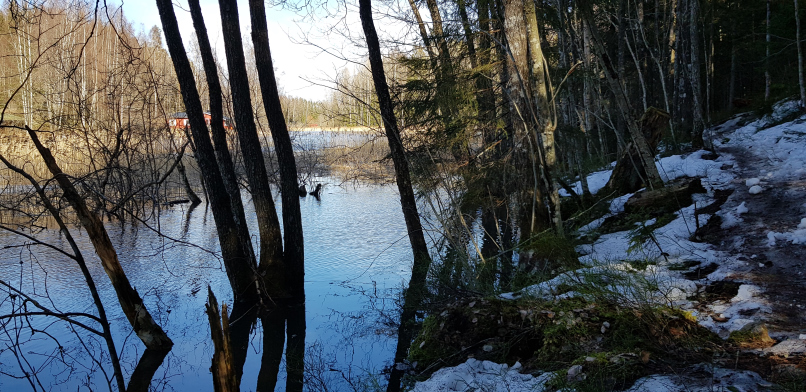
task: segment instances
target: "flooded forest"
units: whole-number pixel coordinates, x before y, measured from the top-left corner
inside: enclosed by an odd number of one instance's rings
[[[701,244],[717,247],[725,222],[720,207],[729,200],[727,173],[738,165],[720,150],[737,139],[724,133],[728,126],[750,124],[749,117],[797,122],[806,103],[799,0],[557,0],[261,1],[141,0],[155,10],[148,20],[133,20],[117,2],[79,0],[3,0],[0,12],[0,390],[187,391],[554,391],[667,390],[633,386],[642,377],[684,372],[702,362],[721,367],[718,358],[735,358],[734,371],[753,371],[792,392],[806,385],[804,361],[784,363],[802,373],[765,372],[756,360],[738,361],[747,339],[757,344],[771,337],[753,322],[720,329],[733,316],[713,305],[747,300],[739,278],[720,284]],[[330,80],[311,82],[327,88],[317,100],[288,93],[274,60],[298,55],[272,49],[273,14],[282,10],[331,41],[333,48],[299,40],[346,63]],[[602,251],[609,238],[626,248],[622,256]],[[687,234],[672,245],[663,238],[675,226]],[[488,384],[468,380],[471,374],[501,374]]]

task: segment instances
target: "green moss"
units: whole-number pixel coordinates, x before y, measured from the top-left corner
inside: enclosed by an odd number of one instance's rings
[[[421,377],[444,366],[454,366],[465,361],[470,357],[511,364],[518,360],[529,370],[557,373],[552,385],[558,389],[567,388],[579,391],[606,391],[626,388],[639,378],[655,371],[655,358],[663,358],[664,367],[678,363],[682,366],[709,360],[722,342],[717,336],[697,324],[689,313],[666,307],[623,308],[615,303],[601,300],[593,301],[577,298],[547,301],[526,298],[510,301],[494,298],[477,298],[459,301],[425,319],[422,331],[412,346],[410,360],[419,362],[418,369],[429,369]],[[585,378],[568,378],[568,369],[574,365],[582,365]]]
[[[775,342],[769,335],[767,328],[763,323],[753,323],[748,325],[737,331],[731,332],[728,341],[742,347],[767,347],[773,345]]]
[[[513,277],[512,286],[515,290],[550,279],[563,272],[574,270],[581,267],[575,247],[575,242],[567,237],[562,237],[550,232],[544,232],[520,243],[520,253],[522,258],[519,263],[520,267]]]

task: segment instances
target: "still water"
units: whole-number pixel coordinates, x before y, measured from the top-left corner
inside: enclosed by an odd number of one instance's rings
[[[382,185],[337,186],[327,183],[320,201],[310,196],[301,200],[305,245],[307,333],[306,372],[333,391],[351,390],[344,378],[371,383],[384,367],[391,363],[395,342],[388,316],[396,317],[395,296],[410,274],[411,256],[396,188]],[[218,244],[211,211],[203,203],[190,212],[185,205],[161,211],[158,221],[134,224],[109,223],[107,227],[130,281],[144,298],[146,305],[176,344],[154,378],[151,389],[185,391],[212,390],[212,377],[209,371],[212,349],[207,318],[203,310],[208,284],[222,302],[231,302],[232,295],[218,253]],[[17,318],[0,321],[0,391],[32,390],[31,382],[44,390],[107,390],[106,382],[96,360],[111,374],[102,341],[79,330],[77,335],[56,318],[36,317],[32,326],[47,333],[32,333]],[[73,261],[43,246],[29,245],[31,241],[0,230],[0,280],[33,295],[40,303],[55,311],[96,313],[80,270]],[[75,229],[110,318],[127,380],[144,348],[129,326],[118,305],[113,291],[87,239]],[[253,390],[260,365],[261,333],[253,333],[241,390]],[[67,250],[67,244],[57,231],[45,230],[36,234],[36,238]],[[39,370],[41,386],[25,378],[22,368]],[[0,315],[9,313],[13,300],[0,298]],[[254,239],[258,230],[253,220],[250,225]],[[14,345],[23,357],[14,354]]]

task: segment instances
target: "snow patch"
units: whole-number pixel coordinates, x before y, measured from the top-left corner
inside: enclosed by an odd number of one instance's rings
[[[695,392],[728,391],[741,392],[753,392],[773,386],[766,382],[755,372],[716,368],[712,368],[708,365],[703,364],[694,367],[693,371],[683,373],[679,375],[653,375],[639,379],[627,392],[676,392],[680,391]],[[711,377],[696,377],[691,374],[707,373]]]
[[[510,367],[505,364],[499,364],[489,361],[481,361],[471,358],[466,362],[454,367],[443,368],[434,373],[428,380],[417,383],[412,392],[441,392],[464,391],[505,392],[524,392],[528,391],[539,392],[546,390],[545,385],[554,375],[553,373],[543,373],[536,377],[528,374],[522,374],[518,371],[521,366],[519,362]]]
[[[742,202],[736,209],[736,214],[740,215],[748,212],[749,211],[747,207],[745,202]]]
[[[750,178],[745,181],[745,185],[748,187],[750,187],[761,184],[760,183],[760,179],[758,178]]]
[[[801,244],[806,245],[806,228],[800,228],[803,223],[803,221],[797,226],[799,227],[795,231],[782,233],[778,232],[771,231],[767,233],[767,246],[771,247],[776,245],[776,240],[782,240],[791,242],[793,244]]]

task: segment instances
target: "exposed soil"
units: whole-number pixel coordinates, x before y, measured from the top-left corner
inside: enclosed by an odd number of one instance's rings
[[[763,297],[767,299],[773,311],[772,319],[766,320],[771,333],[806,334],[806,246],[780,240],[773,246],[768,246],[767,233],[771,231],[780,232],[790,232],[795,230],[802,217],[806,216],[806,180],[780,181],[763,175],[777,169],[776,162],[772,162],[762,151],[755,151],[751,148],[731,147],[718,150],[720,154],[731,154],[737,163],[732,170],[737,177],[733,184],[735,190],[721,208],[734,211],[743,201],[749,211],[741,216],[745,222],[726,229],[715,228],[704,238],[719,250],[735,255],[746,264],[738,270],[740,280],[760,286],[764,289]],[[754,195],[749,193],[744,181],[750,178],[762,178],[763,193]],[[722,132],[733,131],[728,129]]]
[[[768,302],[772,310],[764,320],[771,336],[777,340],[797,339],[806,331],[806,245],[779,239],[774,246],[769,246],[767,234],[771,232],[793,232],[806,214],[806,180],[779,180],[778,176],[766,177],[767,172],[778,170],[777,163],[773,161],[762,151],[752,147],[726,147],[716,150],[720,154],[730,154],[737,164],[731,169],[737,178],[731,185],[733,190],[721,206],[724,211],[734,211],[743,201],[749,211],[741,215],[743,222],[728,228],[722,228],[718,221],[708,225],[706,232],[700,233],[701,240],[713,244],[717,250],[725,252],[743,263],[730,278],[738,282],[754,284],[762,288],[761,297]],[[750,350],[740,350],[733,359],[725,359],[727,365],[755,371],[766,379],[776,382],[783,382],[793,376],[802,378],[806,371],[806,360],[803,355],[766,355]],[[716,282],[706,290],[707,295],[738,287],[735,282]],[[751,178],[761,178],[763,193],[749,194],[745,181]],[[724,129],[713,136],[720,138],[734,129]],[[725,197],[725,193],[721,192],[717,198]]]

